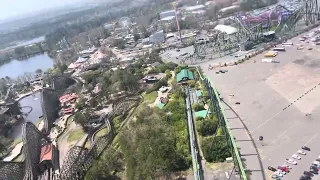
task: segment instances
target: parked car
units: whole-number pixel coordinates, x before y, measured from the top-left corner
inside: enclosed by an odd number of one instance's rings
[[[285,167],[289,169],[292,169],[292,167],[288,165],[283,165],[280,167]]]
[[[287,163],[295,165],[297,165],[297,162],[291,159],[286,159]]]
[[[311,180],[311,177],[302,176],[301,175],[300,180]]]
[[[310,148],[306,146],[305,146],[300,147],[304,150],[308,151],[312,151],[311,150]]]
[[[314,176],[314,174],[308,171],[304,171],[304,176],[309,176],[310,177]]]
[[[273,174],[276,175],[279,177],[283,177],[284,175],[281,171],[277,171]]]
[[[298,152],[297,153],[302,155],[306,155],[306,152],[302,151],[303,150],[298,150]]]
[[[275,172],[276,171],[278,170],[274,168],[270,166],[269,165],[268,170]]]
[[[290,172],[288,168],[281,166],[283,167],[279,166],[278,169],[284,172],[289,173]]]
[[[293,153],[292,158],[296,159],[301,160],[301,157],[295,154],[294,155]]]

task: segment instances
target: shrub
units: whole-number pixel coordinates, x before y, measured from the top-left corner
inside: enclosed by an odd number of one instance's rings
[[[203,121],[202,120],[198,127],[197,129],[200,135],[202,136],[206,136],[213,135],[215,132],[217,128],[217,121],[207,120]]]
[[[197,111],[205,110],[204,106],[200,104],[197,103],[193,105],[193,106],[194,111],[198,112]]]

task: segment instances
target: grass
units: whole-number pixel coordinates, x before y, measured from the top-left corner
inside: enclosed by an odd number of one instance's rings
[[[21,154],[14,158],[13,161],[16,162],[23,162],[24,160],[24,155],[22,152]]]
[[[85,134],[83,130],[82,129],[82,128],[78,129],[77,129],[72,132],[68,137],[67,141],[70,142],[76,141],[83,137]]]
[[[108,130],[109,129],[105,128],[101,130],[95,135],[94,140],[96,140],[96,138],[100,137],[107,134]]]
[[[149,103],[153,103],[156,99],[158,94],[157,91],[152,91],[152,92],[148,94],[144,94],[144,101]]]

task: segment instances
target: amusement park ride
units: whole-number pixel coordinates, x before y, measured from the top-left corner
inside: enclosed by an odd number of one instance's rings
[[[221,57],[239,51],[245,51],[250,49],[254,46],[272,41],[275,38],[284,36],[301,31],[301,27],[313,25],[317,23],[320,18],[319,13],[320,5],[318,4],[318,0],[295,0],[291,1],[283,1],[267,8],[259,9],[243,14],[239,13],[226,19],[226,22],[232,27],[236,28],[237,32],[230,34],[223,32],[217,32],[213,35],[213,39],[208,42],[194,43],[194,53],[188,57],[187,57],[182,61],[190,60],[192,64],[196,63],[205,59],[211,59]]]

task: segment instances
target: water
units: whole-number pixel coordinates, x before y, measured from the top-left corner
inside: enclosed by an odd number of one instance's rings
[[[15,126],[11,135],[11,139],[12,138],[15,140],[20,138],[22,133],[22,128],[23,122],[29,121],[34,123],[34,124],[38,122],[39,118],[39,116],[42,116],[42,111],[40,101],[40,92],[36,92],[34,96],[32,95],[28,96],[24,98],[19,101],[20,107],[30,106],[32,107],[32,111],[26,116],[24,116],[24,121],[21,121]],[[27,108],[22,108],[21,112],[26,113],[30,111],[30,108],[26,107]]]
[[[7,76],[9,76],[11,78],[16,78],[19,76],[24,75],[25,72],[29,72],[33,73],[34,72],[38,69],[42,69],[44,71],[48,69],[53,67],[54,63],[53,59],[50,58],[46,53],[40,55],[34,56],[24,60],[13,60],[8,63],[1,66],[0,67],[0,78]]]

